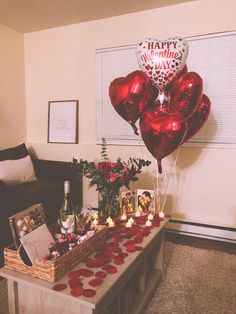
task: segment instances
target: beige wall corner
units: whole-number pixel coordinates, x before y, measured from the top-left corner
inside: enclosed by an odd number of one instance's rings
[[[18,144],[26,140],[26,118],[25,95],[24,58],[24,39],[23,34],[2,25],[0,25],[0,40],[1,44],[0,55],[0,125],[0,148],[4,148]]]

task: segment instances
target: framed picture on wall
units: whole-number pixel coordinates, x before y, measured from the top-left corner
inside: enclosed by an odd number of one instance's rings
[[[78,100],[66,100],[62,101],[49,101],[48,106],[48,137],[47,139],[48,143],[78,143]]]

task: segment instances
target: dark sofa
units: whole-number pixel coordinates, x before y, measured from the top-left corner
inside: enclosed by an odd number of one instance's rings
[[[75,179],[75,175],[71,162],[42,160],[35,158],[31,158],[33,163],[34,168],[37,179],[36,181],[24,183],[12,186],[7,186],[4,182],[0,180],[0,266],[3,262],[3,248],[13,242],[9,224],[8,217],[36,203],[42,203],[44,207],[47,223],[50,224],[57,219],[59,209],[63,198],[64,190],[64,180],[71,180],[71,191],[73,203],[78,206],[82,206],[82,179]],[[0,150],[0,161],[9,160],[15,160],[26,157],[29,153],[24,143],[12,148]]]

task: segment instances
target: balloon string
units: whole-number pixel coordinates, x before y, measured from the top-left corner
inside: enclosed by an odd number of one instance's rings
[[[130,123],[134,131],[135,136],[136,135],[139,135],[137,125],[136,127],[135,123]]]
[[[167,197],[167,190],[170,180],[171,175],[172,177],[173,169],[175,168],[179,155],[180,151],[180,147],[177,151],[177,152],[174,162],[171,163],[167,179],[166,186],[165,185],[164,199],[161,207],[161,211],[163,211],[166,201]]]

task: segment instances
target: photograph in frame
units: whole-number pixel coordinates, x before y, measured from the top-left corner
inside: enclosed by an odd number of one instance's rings
[[[154,190],[142,189],[137,189],[136,192],[136,198],[135,202],[136,208],[138,208],[142,209],[143,212],[154,211],[155,211],[155,192]]]
[[[46,223],[46,220],[44,210],[42,203],[37,203],[21,211],[10,217],[9,216],[9,220],[13,220],[17,237],[20,238],[25,235],[33,231],[33,230]]]
[[[135,191],[129,190],[122,190],[120,193],[120,202],[121,214],[129,214],[134,213],[135,209]]]

